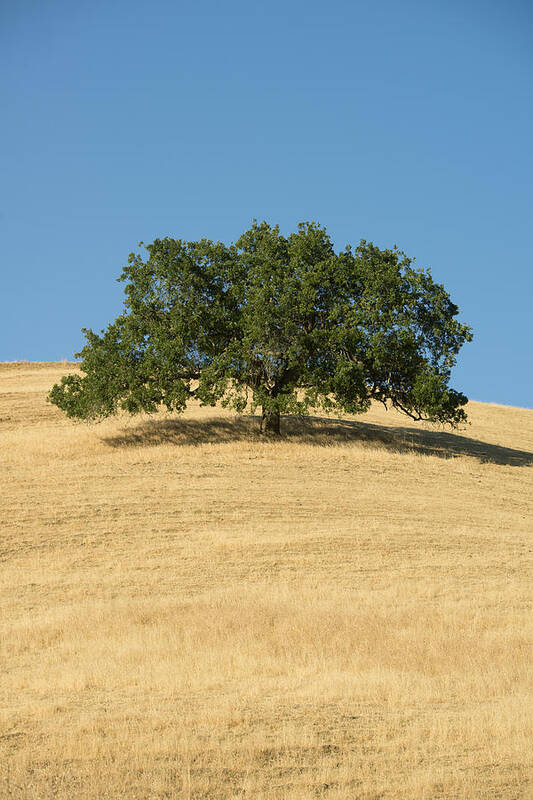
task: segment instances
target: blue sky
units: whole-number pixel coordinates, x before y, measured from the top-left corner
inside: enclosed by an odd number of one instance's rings
[[[477,400],[533,407],[532,335],[533,85],[533,6],[524,0],[406,0],[356,1],[273,0],[267,4],[226,0],[165,1],[7,0],[0,7],[0,81],[3,117],[0,133],[0,226],[3,255],[0,329],[0,360],[69,360],[82,344],[81,327],[104,328],[122,309],[122,286],[115,281],[136,243],[167,235],[185,239],[208,238],[234,241],[254,217],[276,223],[287,233],[304,219],[325,225],[339,249],[364,237],[384,247],[397,244],[447,287],[476,336],[463,350],[451,384]]]

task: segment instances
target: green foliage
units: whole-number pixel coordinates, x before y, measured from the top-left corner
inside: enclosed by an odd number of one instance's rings
[[[119,280],[125,283],[125,312],[100,335],[84,329],[87,343],[79,354],[83,376],[68,375],[52,388],[49,399],[71,417],[90,419],[105,417],[123,409],[131,413],[155,411],[162,405],[173,411],[182,412],[191,396],[206,404],[220,403],[240,411],[261,406],[264,414],[305,414],[313,407],[355,413],[367,411],[373,399],[391,405],[418,421],[422,419],[456,425],[464,421],[466,396],[447,387],[450,374],[461,345],[472,338],[471,329],[457,321],[458,310],[441,284],[434,283],[428,271],[413,268],[413,261],[396,248],[383,250],[365,241],[336,254],[325,229],[314,223],[301,223],[295,233],[282,237],[278,227],[256,222],[231,246],[209,241],[186,242],[169,238],[158,239],[146,247],[148,258],[132,252]]]

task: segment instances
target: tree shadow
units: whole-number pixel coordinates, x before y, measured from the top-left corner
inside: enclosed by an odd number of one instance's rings
[[[434,456],[446,459],[466,456],[476,458],[479,462],[511,466],[533,466],[533,453],[514,449],[477,440],[455,433],[412,427],[395,427],[366,422],[320,417],[282,417],[282,441],[293,440],[312,445],[321,446],[343,443],[357,443],[369,446],[379,446],[401,453],[414,453]],[[224,443],[239,441],[263,441],[259,428],[259,416],[236,416],[235,418],[225,417],[211,417],[204,420],[168,419],[146,421],[132,428],[123,429],[121,433],[103,437],[103,441],[112,448],[148,446],[170,444],[179,446]]]

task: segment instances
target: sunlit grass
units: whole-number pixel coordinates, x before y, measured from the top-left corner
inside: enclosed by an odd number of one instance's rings
[[[262,441],[254,421],[214,409],[191,408],[184,417],[121,418],[90,426],[68,422],[44,398],[67,365],[0,365],[0,454],[3,472],[0,715],[0,798],[288,798],[527,798],[533,796],[532,606],[533,566],[532,512],[533,411],[471,403],[468,409],[472,424],[457,433],[417,426],[380,407],[357,419],[285,420],[281,442]]]

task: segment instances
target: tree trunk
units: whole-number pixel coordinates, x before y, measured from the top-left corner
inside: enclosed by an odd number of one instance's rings
[[[280,413],[267,411],[263,409],[260,429],[262,434],[269,436],[276,436],[280,435]]]

